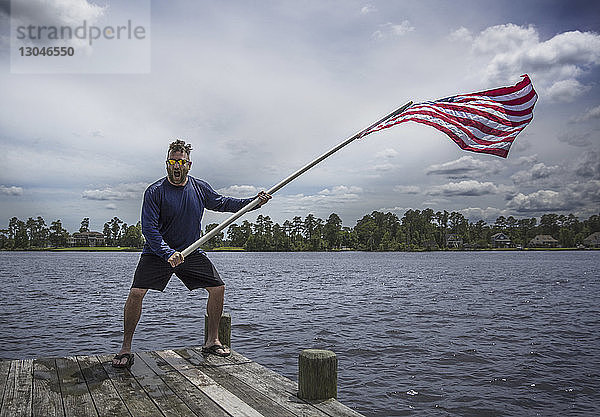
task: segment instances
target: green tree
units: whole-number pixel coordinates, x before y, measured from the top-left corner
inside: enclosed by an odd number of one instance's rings
[[[559,241],[561,246],[570,248],[575,247],[575,238],[576,234],[575,231],[566,227],[561,227],[559,231],[558,238]]]
[[[30,247],[44,247],[48,244],[48,239],[49,231],[46,224],[44,220],[40,215],[36,219],[30,218],[28,219],[26,224]]]
[[[82,222],[81,220],[81,225],[79,231],[80,233],[89,232],[89,227],[90,219],[88,218],[83,218]]]
[[[10,249],[12,245],[11,246],[10,241],[8,237],[8,229],[0,229],[0,249]]]
[[[52,246],[57,247],[63,247],[67,246],[67,242],[69,235],[68,231],[62,227],[61,219],[59,219],[52,222],[50,228],[49,240]]]
[[[302,250],[303,246],[303,236],[302,236],[304,225],[301,216],[295,216],[292,221],[291,239],[294,246],[294,250]]]
[[[12,217],[9,221],[7,232],[10,244],[14,246],[14,241],[16,236],[17,228],[17,224],[19,220],[17,217]]]
[[[126,231],[122,237],[121,236],[120,242],[121,246],[130,247],[138,247],[136,248],[143,247],[144,241],[141,229],[141,223],[138,221],[137,225],[132,225],[127,227]]]
[[[560,227],[559,220],[559,215],[551,213],[553,214],[545,214],[541,216],[540,221],[539,229],[539,233],[542,234],[550,235],[556,238],[558,235]]]
[[[205,244],[210,248],[212,248],[223,247],[224,233],[223,231],[220,231]],[[210,223],[212,224],[208,224],[205,228],[205,234],[209,233],[209,232],[218,227],[219,223]]]
[[[342,221],[338,215],[333,212],[328,218],[323,229],[323,238],[326,243],[326,248],[330,250],[336,249],[340,249],[341,243],[341,239]]]
[[[438,234],[437,243],[439,247],[446,247],[447,233],[448,227],[449,213],[445,210],[442,212],[438,211],[435,215],[435,219],[437,224],[438,230]]]
[[[112,238],[112,230],[110,225],[109,222],[105,222],[107,223],[104,223],[103,232],[107,246],[115,246],[115,244]]]
[[[246,219],[243,224],[240,226],[236,224],[232,224],[228,229],[227,233],[228,245],[236,247],[244,247],[246,243],[252,232],[251,225]]]
[[[273,250],[280,251],[291,251],[293,246],[290,238],[283,227],[276,223],[273,227],[273,242],[272,246]]]
[[[17,219],[15,226],[14,243],[13,247],[16,249],[27,249],[29,246],[29,240],[26,223],[22,221]]]
[[[377,240],[377,225],[374,218],[370,215],[366,215],[357,222],[354,228],[354,232],[356,236],[357,240],[357,249],[362,250],[374,251],[378,247],[379,243]]]
[[[110,222],[111,238],[111,244],[114,245],[118,245],[121,232],[121,224],[124,222],[115,216]]]

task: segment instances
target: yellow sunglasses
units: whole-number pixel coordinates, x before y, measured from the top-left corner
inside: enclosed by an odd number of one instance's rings
[[[179,164],[177,165],[183,166],[187,164],[190,164],[191,166],[191,161],[189,161],[182,159],[168,159],[166,162],[170,165],[174,165]]]

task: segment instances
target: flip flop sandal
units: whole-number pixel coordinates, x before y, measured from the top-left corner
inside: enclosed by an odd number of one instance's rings
[[[202,353],[212,354],[221,357],[225,357],[229,356],[232,352],[226,352],[223,350],[228,349],[225,345],[216,345],[216,344],[209,347],[202,347]]]
[[[116,368],[124,368],[128,369],[133,365],[135,357],[133,353],[126,353],[122,354],[118,354],[112,359],[114,360],[121,361],[122,359],[126,359],[128,360],[124,363],[112,363],[112,366]]]

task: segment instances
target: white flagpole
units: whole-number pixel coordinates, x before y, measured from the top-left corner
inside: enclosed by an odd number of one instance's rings
[[[382,118],[344,141],[330,150],[298,170],[265,192],[271,195],[276,192],[308,170],[350,143],[359,138],[367,131],[375,127],[379,124],[388,119],[398,115],[412,105],[411,101]],[[257,206],[260,202],[260,198],[257,197],[250,203],[231,216],[209,232],[181,252],[184,257],[187,256],[218,233],[227,227],[240,217]]]

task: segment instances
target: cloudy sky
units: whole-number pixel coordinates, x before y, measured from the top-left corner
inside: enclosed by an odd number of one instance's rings
[[[440,131],[408,122],[353,143],[278,192],[261,212],[279,222],[310,213],[325,219],[335,211],[349,227],[372,210],[391,211],[401,216],[408,208],[459,211],[472,220],[494,221],[498,216],[537,217],[548,212],[577,214],[583,220],[600,210],[600,3],[580,0],[482,1],[227,1],[155,1],[27,0],[26,8],[0,0],[0,163],[0,227],[5,227],[11,217],[43,217],[47,223],[59,218],[70,231],[78,230],[82,217],[90,217],[92,229],[101,230],[103,223],[116,216],[130,224],[138,222],[143,191],[148,184],[165,175],[164,164],[166,146],[176,137],[193,143],[191,174],[204,179],[225,195],[247,197],[271,186],[327,150],[409,100],[420,101],[514,84],[527,72],[539,95],[532,122],[516,140],[507,159],[462,151]],[[96,56],[95,72],[85,68],[65,75],[44,71],[44,57],[35,57],[36,73],[24,74],[11,64],[11,22],[25,21],[56,25],[85,22],[98,25],[117,19],[145,25],[146,42],[119,41],[131,50],[128,55],[116,55],[116,40],[91,46],[82,40],[62,41],[80,56]],[[225,214],[207,214],[205,224],[225,219]]]

